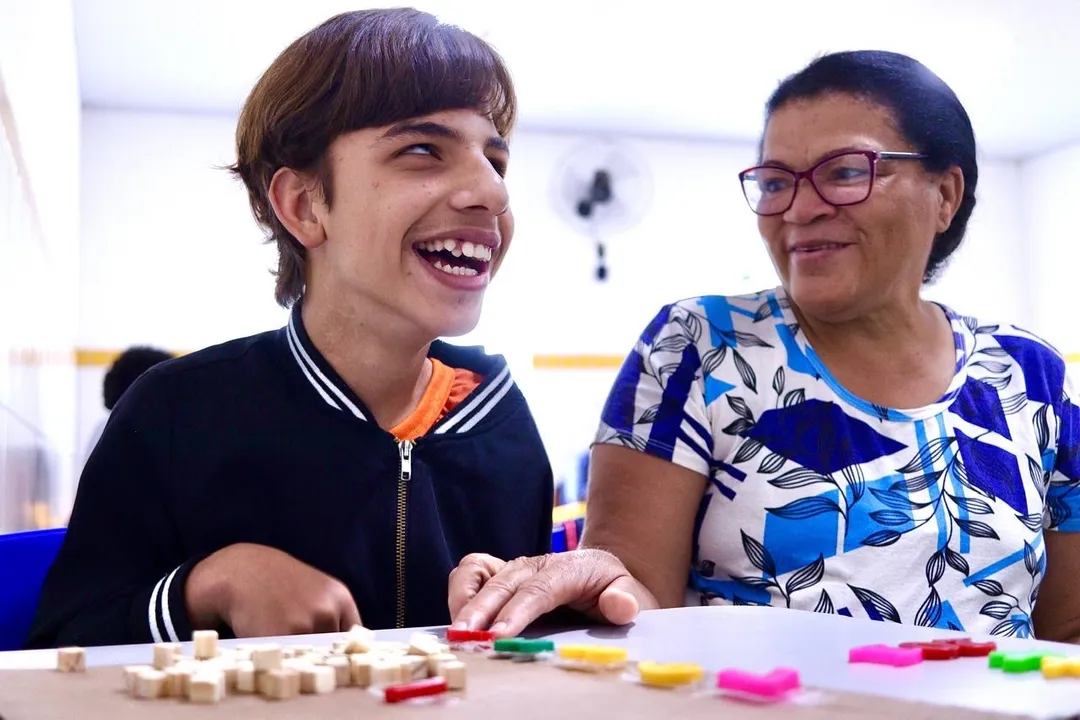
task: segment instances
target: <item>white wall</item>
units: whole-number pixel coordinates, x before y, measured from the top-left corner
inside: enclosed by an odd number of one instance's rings
[[[0,416],[0,456],[24,453],[32,443],[49,456],[54,516],[70,505],[74,466],[76,378],[74,364],[79,243],[79,139],[80,101],[76,69],[73,14],[70,0],[0,0],[0,133],[4,133],[4,195],[0,201],[0,303],[6,311],[0,320],[0,402],[7,408]],[[0,458],[0,495],[23,473]],[[2,514],[24,501],[10,493],[6,503],[0,498],[0,531],[5,530]]]
[[[755,159],[753,146],[703,142],[623,139],[623,144],[649,168],[653,190],[651,208],[640,225],[607,241],[610,280],[602,285],[594,281],[594,245],[563,222],[552,206],[552,173],[587,137],[522,131],[514,137],[509,182],[518,227],[511,253],[489,292],[481,325],[461,342],[477,342],[506,355],[530,400],[557,466],[565,467],[592,435],[613,371],[533,371],[534,353],[624,354],[661,304],[703,293],[739,293],[773,285],[776,277],[734,176]],[[285,318],[272,299],[274,248],[262,244],[241,186],[215,167],[232,161],[233,119],[86,110],[83,123],[83,249],[79,340],[82,347],[118,349],[142,341],[184,350],[278,326]],[[998,320],[1027,322],[1025,262],[1017,164],[982,160],[979,201],[967,241],[941,283],[927,293],[964,312]],[[84,441],[100,414],[100,381],[103,370],[81,369],[80,436]]]
[[[1076,208],[1080,202],[1080,142],[1034,158],[1021,165],[1021,206],[1026,229],[1025,248],[1031,259],[1028,268],[1027,283],[1031,305],[1032,331],[1048,339],[1064,352],[1080,352],[1080,324],[1077,320],[1074,292],[1080,255],[1080,230],[1077,223]]]

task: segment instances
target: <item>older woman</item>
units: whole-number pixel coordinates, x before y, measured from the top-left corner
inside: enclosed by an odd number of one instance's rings
[[[783,82],[769,100],[759,165],[741,173],[742,187],[783,285],[755,295],[701,297],[668,305],[648,324],[612,388],[593,453],[587,525],[581,552],[505,561],[487,556],[469,556],[451,576],[450,609],[457,624],[514,634],[541,614],[564,605],[615,623],[629,622],[639,609],[682,605],[688,588],[701,603],[766,605],[983,633],[1072,640],[1080,636],[1080,535],[1080,411],[1061,355],[1039,338],[1010,325],[973,319],[920,298],[920,287],[936,275],[961,242],[976,200],[976,147],[970,120],[951,88],[919,63],[899,54],[864,51],[826,55]]]

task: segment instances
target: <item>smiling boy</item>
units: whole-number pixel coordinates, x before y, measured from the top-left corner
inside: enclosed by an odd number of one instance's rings
[[[436,340],[469,332],[479,319],[484,291],[508,251],[514,226],[504,181],[516,100],[507,69],[486,42],[425,14],[403,9],[357,11],[332,18],[296,41],[277,58],[251,92],[238,121],[236,174],[246,186],[255,217],[279,249],[276,299],[293,310],[285,328],[207,349],[153,368],[122,399],[82,476],[66,540],[47,579],[29,647],[186,640],[196,628],[248,636],[344,630],[359,621],[374,629],[447,623],[446,576],[471,551],[509,557],[547,552],[551,533],[552,472],[531,415],[502,358]]]

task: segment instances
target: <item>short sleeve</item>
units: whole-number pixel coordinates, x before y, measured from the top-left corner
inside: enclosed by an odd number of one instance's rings
[[[1069,370],[1066,366],[1063,391],[1057,410],[1057,442],[1046,497],[1048,522],[1047,529],[1069,532],[1080,532],[1080,408],[1077,404],[1076,385],[1072,382]],[[1045,432],[1045,426],[1036,418],[1037,433]]]
[[[698,343],[702,333],[701,318],[678,305],[670,305],[663,308],[648,325],[620,369],[604,406],[596,444],[616,444],[636,449],[682,466],[705,476],[709,476],[712,463],[712,435],[706,411],[703,388],[701,355]]]

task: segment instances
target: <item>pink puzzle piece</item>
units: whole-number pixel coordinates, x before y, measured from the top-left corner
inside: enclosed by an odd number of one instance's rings
[[[849,663],[863,663],[885,665],[896,667],[905,667],[920,663],[924,660],[922,649],[913,647],[909,648],[893,647],[887,645],[880,644],[852,648],[849,652]]]
[[[762,675],[736,669],[722,670],[717,677],[717,688],[721,690],[732,691],[770,699],[776,699],[800,687],[800,679],[797,670],[786,668],[777,668],[767,674]]]

